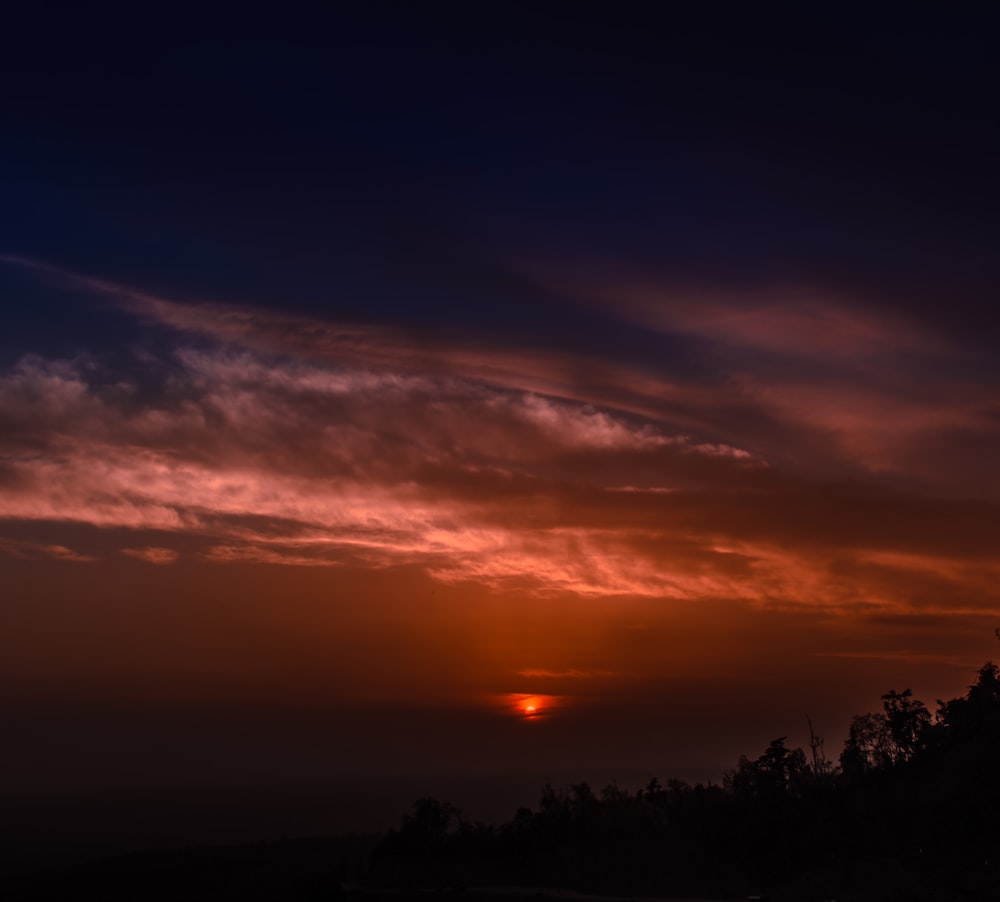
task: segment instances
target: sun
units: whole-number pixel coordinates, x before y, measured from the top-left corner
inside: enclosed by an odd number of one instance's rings
[[[520,709],[522,717],[526,720],[532,721],[541,716],[541,711],[543,706],[541,700],[536,696],[529,696],[520,700]]]
[[[563,701],[563,697],[551,695],[527,693],[507,693],[494,696],[493,701],[501,704],[507,713],[527,722],[539,722],[549,719],[553,713]]]

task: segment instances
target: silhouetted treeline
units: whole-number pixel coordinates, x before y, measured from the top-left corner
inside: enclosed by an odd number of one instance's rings
[[[757,758],[742,756],[720,786],[654,780],[634,793],[611,784],[596,793],[586,782],[559,789],[546,785],[535,809],[521,808],[509,822],[493,825],[469,822],[452,805],[425,798],[384,839],[373,858],[371,878],[377,885],[406,887],[489,884],[556,886],[616,895],[745,897],[749,892],[767,892],[774,898],[819,899],[841,897],[901,900],[1000,899],[1000,670],[987,662],[964,696],[939,704],[934,715],[906,689],[882,695],[882,711],[855,716],[838,762],[826,758],[821,738],[813,734],[808,755],[777,737]]]

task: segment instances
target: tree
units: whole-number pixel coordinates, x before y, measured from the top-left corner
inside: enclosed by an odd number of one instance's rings
[[[811,718],[807,715],[806,717],[810,734],[811,766],[814,777],[825,777],[831,775],[833,771],[833,763],[826,757],[824,747],[824,738],[815,732]]]
[[[1000,668],[988,661],[979,671],[976,682],[969,687],[967,695],[947,702],[939,701],[938,722],[945,730],[950,739],[964,739],[1000,733]]]
[[[787,737],[780,737],[772,741],[762,755],[752,762],[745,756],[740,756],[737,769],[725,775],[725,783],[735,794],[757,798],[775,798],[784,796],[796,789],[807,769],[805,755],[801,749],[789,750],[784,744]]]
[[[924,744],[925,735],[931,721],[930,714],[923,703],[912,698],[912,691],[908,688],[901,693],[892,690],[881,696],[885,713],[886,721],[891,739],[891,758],[893,764],[911,760]]]
[[[902,692],[892,690],[881,696],[884,714],[870,713],[853,717],[841,759],[842,769],[847,773],[861,773],[886,769],[910,760],[925,747],[931,722],[930,714],[923,703],[912,698],[912,691],[908,688]]]
[[[423,848],[440,845],[448,838],[457,834],[462,822],[462,815],[458,808],[446,802],[441,802],[433,798],[426,797],[417,800],[413,806],[413,813],[403,816],[399,834],[404,846]]]
[[[888,768],[892,762],[892,739],[887,720],[883,714],[869,713],[862,715],[855,715],[851,721],[848,735],[840,760],[842,770],[847,774],[859,774]]]

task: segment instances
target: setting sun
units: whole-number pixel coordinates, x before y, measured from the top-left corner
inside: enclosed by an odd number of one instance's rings
[[[521,719],[533,721],[550,717],[555,709],[556,709],[567,700],[563,696],[519,693],[509,693],[502,695],[495,696],[496,701],[510,713],[515,715]]]

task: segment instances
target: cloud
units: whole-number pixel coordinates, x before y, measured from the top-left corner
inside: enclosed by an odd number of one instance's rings
[[[76,289],[87,291],[154,326],[167,327],[193,338],[208,339],[246,351],[260,360],[309,363],[325,368],[347,367],[364,370],[374,378],[405,378],[413,375],[431,380],[446,377],[612,409],[637,416],[663,420],[685,432],[695,428],[712,434],[713,415],[725,413],[731,399],[714,386],[694,384],[641,364],[590,355],[583,357],[557,348],[521,346],[407,331],[383,325],[320,320],[295,313],[204,301],[188,303],[160,297],[130,286],[88,276],[41,261],[1,254],[0,260],[33,269]]]
[[[97,561],[96,557],[84,554],[63,545],[55,544],[50,544],[6,538],[0,538],[0,551],[12,557],[29,559],[36,558],[49,558],[58,560],[87,563]]]
[[[77,562],[92,562],[97,559],[92,556],[82,554],[64,546],[60,545],[49,545],[47,546],[38,546],[37,551],[41,554],[61,560],[65,560]]]
[[[786,282],[720,289],[708,284],[683,284],[655,274],[641,273],[622,265],[602,265],[598,260],[564,266],[536,262],[527,266],[532,275],[551,290],[597,308],[613,310],[616,315],[662,333],[683,334],[732,349],[837,362],[860,361],[887,353],[947,354],[950,346],[942,336],[914,319],[890,310],[881,309],[868,298],[852,298],[816,284]]]
[[[607,314],[612,319],[633,323],[696,349],[708,384],[702,386],[706,396],[715,396],[702,421],[702,428],[740,427],[742,445],[756,448],[761,455],[815,477],[839,469],[842,475],[887,474],[949,491],[978,492],[993,482],[982,450],[1000,445],[994,356],[975,351],[922,320],[918,313],[880,306],[876,298],[849,298],[821,286],[781,284],[723,291],[707,286],[686,285],[598,264],[559,268],[534,264],[530,269],[550,290]]]
[[[175,560],[181,536],[202,560],[234,564],[385,567],[414,564],[447,584],[469,581],[501,590],[586,597],[641,596],[688,602],[735,598],[753,605],[830,610],[979,610],[998,601],[990,563],[997,499],[949,495],[949,480],[932,474],[934,460],[964,460],[945,436],[955,431],[988,439],[999,425],[986,388],[969,388],[953,373],[928,393],[914,392],[900,372],[877,372],[864,384],[878,354],[944,354],[943,346],[904,328],[894,340],[881,319],[810,307],[798,316],[771,309],[727,320],[724,300],[698,316],[683,307],[678,320],[711,341],[789,357],[804,360],[813,353],[800,347],[812,329],[837,333],[817,353],[819,368],[734,370],[714,381],[583,358],[503,347],[473,349],[455,340],[420,341],[381,327],[344,327],[295,315],[208,304],[178,304],[103,281],[62,274],[156,324],[178,330],[173,351],[113,365],[82,355],[72,359],[25,358],[0,376],[0,517],[157,532],[148,546],[122,540],[121,552],[155,564]],[[933,456],[917,461],[911,445],[930,432],[940,439]],[[765,323],[793,337],[767,342]],[[860,346],[836,373],[845,346]]]
[[[621,572],[629,547],[596,525],[576,524],[568,500],[583,487],[648,471],[659,480],[672,461],[680,483],[704,479],[690,458],[713,470],[746,465],[750,455],[663,434],[651,424],[592,407],[457,379],[289,363],[279,366],[245,351],[187,351],[176,353],[168,392],[137,406],[136,389],[123,378],[110,379],[90,361],[26,359],[0,379],[0,406],[5,426],[5,486],[0,495],[0,515],[14,519],[82,522],[98,526],[196,533],[223,539],[203,553],[213,560],[324,564],[353,560],[378,565],[418,561],[443,580],[476,579],[499,585],[522,579],[539,588],[595,594],[680,592],[687,577],[657,575],[649,564]],[[524,521],[524,499],[540,522],[533,529]]]
[[[518,675],[526,678],[549,679],[565,679],[582,680],[611,678],[621,676],[617,671],[582,669],[573,668],[557,671],[542,669],[529,668],[517,671]]]
[[[140,548],[125,548],[121,549],[121,553],[155,565],[164,565],[174,563],[180,556],[176,550],[162,547],[149,546]]]

